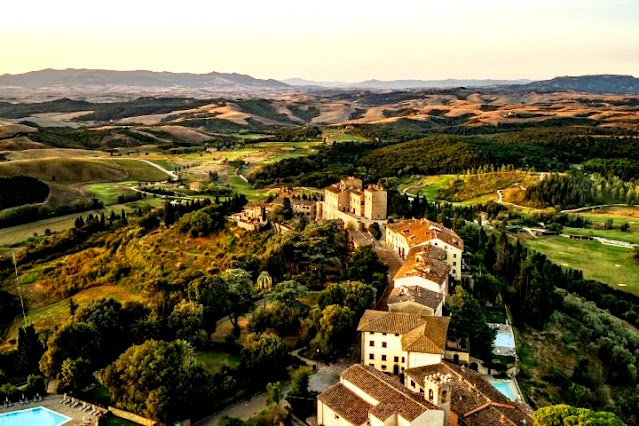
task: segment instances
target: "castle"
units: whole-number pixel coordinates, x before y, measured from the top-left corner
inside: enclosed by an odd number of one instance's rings
[[[324,200],[318,202],[317,213],[318,219],[335,220],[341,220],[345,227],[353,227],[358,230],[363,225],[378,221],[384,222],[387,218],[387,192],[376,185],[371,185],[364,189],[362,180],[354,177],[347,177],[338,182],[323,189]]]

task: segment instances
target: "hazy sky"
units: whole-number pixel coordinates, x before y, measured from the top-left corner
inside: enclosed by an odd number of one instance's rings
[[[46,68],[73,68],[142,69],[206,73],[212,71],[245,73],[262,78],[282,78],[295,77],[329,80],[470,78],[543,78],[561,75],[616,73],[639,75],[639,0],[320,0],[184,0],[180,1],[114,0],[95,2],[84,0],[19,0],[0,3],[0,73],[17,73]]]

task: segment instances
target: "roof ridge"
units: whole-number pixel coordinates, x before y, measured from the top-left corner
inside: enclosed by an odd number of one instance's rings
[[[360,364],[356,364],[361,368],[368,374],[384,384],[390,388],[397,393],[406,397],[410,397],[408,395],[402,392],[394,386],[388,381],[384,380],[383,378],[373,374],[362,365]],[[424,398],[423,402],[418,400],[414,398],[409,398],[412,400],[424,407],[424,408],[431,409],[428,404],[428,402]],[[407,387],[406,389],[407,392],[411,392]]]

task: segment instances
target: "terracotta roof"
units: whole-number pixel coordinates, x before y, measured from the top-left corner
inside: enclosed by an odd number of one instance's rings
[[[522,425],[521,421],[525,419],[528,425],[532,425],[533,423],[525,408],[519,404],[512,402],[485,380],[477,373],[467,368],[446,362],[438,364],[409,369],[405,371],[406,376],[423,386],[427,377],[434,375],[451,375],[451,410],[461,417],[468,426],[498,425]]]
[[[448,325],[450,321],[449,317],[418,316],[418,315],[396,312],[391,312],[367,310],[362,317],[358,326],[358,331],[365,332],[378,332],[402,335],[402,349],[408,351],[439,354],[444,352],[446,346]]]
[[[427,219],[412,219],[410,220],[401,220],[391,224],[387,224],[386,227],[404,237],[410,247],[422,244],[437,238],[448,244],[459,248],[463,250],[463,240],[453,231],[447,228],[442,225]]]
[[[397,287],[392,290],[389,297],[388,302],[389,305],[398,303],[409,302],[414,302],[425,306],[435,310],[439,307],[443,299],[443,294],[417,286],[408,286],[406,287]]]
[[[327,191],[338,194],[342,192],[344,189],[339,186],[341,185],[337,184],[333,184],[323,189],[326,191]]]
[[[318,396],[318,400],[325,404],[333,411],[353,425],[360,425],[364,423],[368,420],[368,413],[374,407],[349,390],[343,384],[339,383],[332,386],[323,392]]]
[[[351,383],[378,402],[370,411],[370,414],[383,421],[396,414],[409,421],[413,420],[428,410],[438,410],[435,406],[426,400],[421,396],[413,392],[383,373],[371,367],[357,364],[350,367],[340,375],[341,379]]]
[[[358,327],[358,331],[365,332],[379,332],[395,334],[404,334],[418,327],[426,322],[426,317],[403,313],[367,310],[361,318]]]
[[[441,248],[429,245],[414,248],[410,251],[406,260],[394,277],[394,280],[414,276],[418,276],[441,285],[446,281],[450,273],[451,267],[445,262],[446,256],[446,252]]]
[[[450,317],[436,317],[427,317],[427,322],[402,336],[402,349],[406,351],[413,352],[440,354],[445,352],[447,337],[447,333],[450,320]]]
[[[373,185],[369,185],[366,189],[365,191],[374,192],[385,191],[385,190],[379,187]]]

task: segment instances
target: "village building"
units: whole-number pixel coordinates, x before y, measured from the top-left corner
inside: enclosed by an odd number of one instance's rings
[[[294,214],[301,215],[305,215],[309,217],[309,219],[315,220],[316,216],[316,209],[317,203],[313,201],[290,197],[289,199],[292,210]],[[284,197],[279,197],[270,203],[269,204],[269,213],[272,208],[278,206],[284,206]]]
[[[364,365],[356,364],[343,371],[340,376],[339,382],[321,393],[317,399],[317,424],[322,426],[440,426],[444,424],[445,414],[443,410],[439,409],[432,403],[427,401],[420,395],[411,391],[391,378],[373,368]]]
[[[392,223],[386,224],[385,244],[399,255],[403,259],[410,260],[412,250],[418,247],[423,247],[431,245],[444,250],[446,255],[445,260],[450,267],[450,275],[459,281],[461,278],[462,256],[464,247],[462,239],[453,231],[441,225],[426,219],[413,219],[411,220],[402,220]],[[415,253],[415,261],[417,257]]]
[[[323,189],[324,200],[317,203],[317,219],[336,220],[341,220],[345,226],[358,229],[375,221],[385,221],[387,217],[387,192],[379,187],[372,185],[364,189],[362,180],[354,177],[347,177],[338,182]]]
[[[254,203],[252,204],[247,204],[241,212],[235,213],[228,217],[229,219],[236,223],[238,227],[249,230],[254,230],[258,229],[266,224],[269,210],[269,205],[262,203]]]
[[[449,278],[452,268],[447,262],[447,251],[434,245],[412,247],[405,262],[393,278],[394,287],[390,295],[388,303],[390,310],[410,313],[441,316],[442,307],[447,298],[449,286]]]
[[[359,321],[358,329],[361,333],[361,358],[362,363],[386,373],[398,375],[409,368],[440,363],[446,352],[448,326],[450,321],[450,317],[422,316],[403,313],[367,310]]]
[[[534,425],[529,409],[521,404],[511,401],[477,373],[465,367],[446,362],[409,369],[405,371],[404,385],[412,391],[420,394],[428,401],[444,411],[446,426],[477,426],[494,425],[515,426]]]

